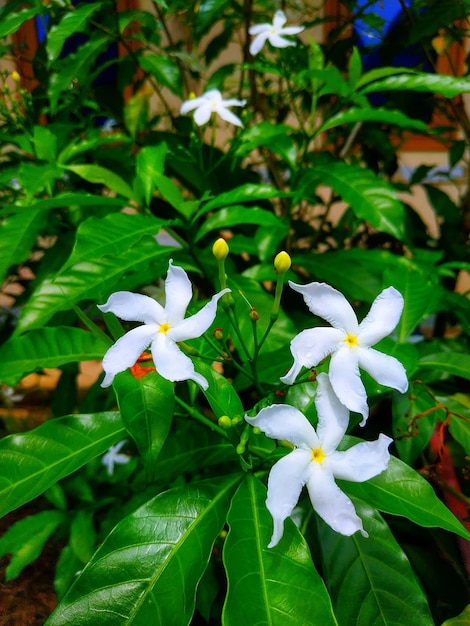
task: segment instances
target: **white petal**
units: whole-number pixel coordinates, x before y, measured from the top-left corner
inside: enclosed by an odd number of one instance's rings
[[[217,310],[217,302],[224,294],[230,292],[230,289],[224,289],[212,297],[211,301],[207,303],[204,307],[195,314],[185,319],[169,330],[168,334],[168,338],[174,341],[184,341],[201,336],[210,326],[213,322],[215,318]]]
[[[368,414],[367,398],[365,389],[360,377],[358,366],[357,349],[353,348],[344,347],[333,353],[330,364],[329,373],[330,381],[334,391],[341,403],[350,410],[361,414],[363,418],[361,425],[365,424]]]
[[[408,390],[408,381],[406,371],[402,364],[396,358],[382,353],[372,348],[358,348],[357,351],[359,366],[370,374],[379,384],[390,387],[404,393]]]
[[[262,32],[255,37],[251,43],[249,51],[250,51],[250,54],[254,56],[260,52],[264,45],[269,35],[269,31]]]
[[[273,20],[273,26],[276,30],[280,30],[286,22],[286,17],[283,11],[282,10],[278,10],[275,14]]]
[[[361,323],[359,327],[359,340],[361,345],[370,347],[389,334],[394,330],[398,323],[403,309],[404,301],[402,296],[395,288],[391,287],[384,290],[374,301],[368,314]]]
[[[165,284],[165,294],[166,298],[165,305],[165,311],[170,328],[180,323],[184,318],[187,308],[192,297],[192,288],[191,283],[186,273],[181,267],[172,265],[172,260],[170,260],[169,267]]]
[[[196,98],[190,99],[182,103],[180,110],[180,114],[185,114],[197,108],[206,104],[206,99],[203,97]]]
[[[299,410],[292,406],[288,405],[272,405],[261,410],[256,417],[251,417],[245,416],[245,420],[252,425],[257,427],[269,437],[276,439],[288,441],[296,446],[311,449],[319,446],[319,440],[313,427],[307,419]]]
[[[353,504],[349,498],[337,486],[331,473],[323,469],[322,465],[318,463],[310,463],[310,474],[307,482],[307,486],[311,502],[314,509],[317,513],[332,529],[341,534],[349,536],[359,530],[364,534],[362,521],[357,515]]]
[[[274,525],[274,529],[271,541],[268,547],[274,547],[280,540],[283,534],[284,520],[290,516],[299,499],[300,493],[308,475],[308,468],[311,462],[311,455],[309,451],[297,449],[293,451],[278,461],[271,470],[268,481],[268,493],[266,505],[273,518]]]
[[[252,35],[257,35],[261,33],[269,31],[272,27],[272,25],[268,23],[261,23],[263,24],[258,24],[250,26],[249,30],[249,34]]]
[[[166,316],[162,306],[152,298],[144,295],[125,291],[120,291],[111,295],[104,305],[96,305],[100,310],[105,313],[109,312],[113,313],[122,320],[142,322],[146,324],[161,324],[166,320]]]
[[[136,328],[128,332],[115,343],[105,354],[103,360],[103,368],[106,374],[101,386],[106,387],[111,385],[115,375],[125,370],[135,364],[142,352],[149,346],[158,330],[159,326],[147,324]]]
[[[324,464],[333,474],[336,478],[346,480],[353,482],[362,482],[378,475],[386,469],[389,463],[390,455],[388,449],[393,440],[385,434],[380,434],[379,438],[375,441],[369,442],[362,442],[357,444],[345,451],[337,451],[325,459]]]
[[[343,330],[348,333],[356,335],[358,331],[358,325],[357,318],[353,309],[344,296],[338,291],[332,287],[324,283],[318,283],[314,282],[306,285],[300,285],[289,281],[290,287],[296,291],[302,294],[307,306],[312,313],[328,321],[333,327]]]
[[[247,100],[245,99],[241,100],[234,98],[228,98],[230,99],[223,100],[223,105],[226,109],[226,107],[235,106],[242,106],[246,105]]]
[[[304,30],[304,26],[288,26],[290,27],[286,27],[282,28],[279,34],[284,35],[294,35],[298,34]]]
[[[215,89],[211,89],[204,93],[202,97],[203,98],[207,101],[213,102],[214,101],[221,102],[223,101],[221,92],[219,90]]]
[[[223,120],[232,124],[239,127],[243,126],[241,119],[223,106],[217,108],[216,112]]]
[[[208,122],[211,116],[213,109],[210,103],[205,103],[196,110],[194,114],[194,120],[197,125],[200,126]]]
[[[322,360],[337,349],[345,337],[344,332],[333,328],[326,328],[321,327],[305,330],[298,334],[291,342],[290,347],[294,360],[294,364],[290,371],[279,380],[287,384],[293,384],[294,381],[302,366],[307,368],[314,367]]]
[[[152,343],[151,347],[153,359],[157,370],[160,375],[168,380],[173,382],[187,380],[193,380],[197,383],[204,389],[208,389],[208,383],[205,377],[195,371],[194,366],[190,358],[183,353],[174,342],[168,339],[167,335],[158,332],[156,337]]]
[[[278,48],[283,48],[296,45],[296,42],[291,41],[284,38],[277,34],[271,34],[268,38],[269,41],[272,46]]]
[[[339,400],[334,392],[328,377],[325,373],[320,373],[317,378],[318,385],[315,400],[318,416],[317,434],[322,448],[327,455],[336,449],[346,432],[349,422],[349,411]]]

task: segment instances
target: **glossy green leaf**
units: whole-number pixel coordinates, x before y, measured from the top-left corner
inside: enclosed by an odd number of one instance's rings
[[[205,396],[217,418],[226,415],[232,419],[236,417],[243,418],[245,413],[241,400],[230,381],[226,378],[217,372],[208,364],[202,362],[198,364],[198,371],[204,375],[209,384],[208,390],[202,390]]]
[[[182,82],[180,70],[177,63],[171,58],[162,54],[154,55],[139,55],[139,64],[144,71],[152,74],[160,85],[166,87],[179,97],[183,98]]]
[[[90,164],[84,164],[82,165],[67,165],[63,166],[68,170],[71,171],[88,182],[97,184],[101,184],[105,186],[128,199],[135,199],[134,193],[131,187],[121,177],[110,170],[98,165]]]
[[[0,231],[2,252],[0,256],[0,284],[3,282],[10,267],[26,260],[31,253],[32,249],[36,242],[38,234],[45,224],[48,216],[31,210],[26,213],[8,216],[1,222]]]
[[[469,380],[470,378],[470,355],[458,352],[442,352],[435,354],[429,354],[422,357],[419,362],[419,368],[425,370],[431,369],[436,371],[443,372]]]
[[[17,577],[25,567],[34,561],[40,554],[46,542],[65,518],[64,512],[53,510],[46,510],[19,520],[9,527],[0,539],[0,557],[11,553],[11,559],[6,569],[5,578],[7,582]]]
[[[309,626],[316,624],[324,626],[337,625],[329,596],[323,581],[315,569],[306,543],[290,519],[286,521],[284,535],[279,544],[273,548],[267,547],[272,535],[272,519],[265,505],[266,489],[258,479],[250,474],[240,486],[233,498],[227,519],[230,529],[225,541],[223,556],[228,582],[228,589],[222,617],[222,626],[238,626],[242,624],[280,626]]]
[[[383,179],[378,176],[371,170],[352,164],[348,164],[341,161],[328,161],[315,162],[311,173],[316,183],[329,185],[343,200],[349,204],[357,217],[367,221],[375,228],[380,231],[385,232],[401,240],[404,236],[404,208],[392,186]]]
[[[116,393],[122,419],[129,433],[134,440],[146,466],[149,476],[154,476],[155,464],[171,427],[175,400],[174,383],[163,378],[156,372],[150,372],[139,379],[135,378],[128,370],[116,376],[113,383],[113,387]]]
[[[146,204],[149,205],[152,196],[157,183],[157,177],[164,174],[165,160],[168,150],[167,145],[163,142],[156,146],[145,146],[139,153],[136,160],[136,173],[142,185]]]
[[[101,359],[111,343],[104,341],[103,335],[96,335],[79,328],[60,326],[39,328],[35,329],[26,334],[19,336],[13,336],[0,347],[0,379],[4,384],[13,385],[17,384],[24,375],[43,368],[57,367],[67,363],[72,363],[98,359]]]
[[[62,478],[74,472],[96,456],[102,454],[112,445],[127,435],[119,413],[115,412],[103,412],[87,415],[72,415],[59,418],[46,422],[32,431],[8,436],[0,440],[0,517],[38,496]]]
[[[319,545],[321,550],[326,582],[332,599],[333,605],[339,624],[361,626],[402,626],[406,624],[417,626],[433,626],[433,621],[425,596],[406,556],[383,519],[377,512],[363,503],[354,501],[357,514],[363,519],[364,529],[370,534],[367,539],[359,533],[347,537],[335,532],[320,519],[318,521]]]
[[[458,393],[449,397],[439,397],[438,399],[446,408],[449,412],[449,431],[452,436],[462,447],[467,455],[470,456],[470,396],[466,394]]]
[[[379,108],[356,108],[354,107],[338,113],[329,118],[316,130],[316,135],[344,124],[351,124],[359,122],[370,122],[396,126],[426,133],[430,133],[427,125],[420,120],[411,118],[399,111]]]
[[[74,555],[78,558],[81,564],[86,564],[92,556],[94,551],[96,539],[96,533],[93,521],[93,512],[83,509],[78,511],[72,520],[70,528],[70,538],[69,545],[72,550]]]
[[[0,38],[6,37],[16,32],[20,28],[23,23],[39,14],[43,12],[43,7],[38,3],[35,8],[25,8],[17,12],[10,12],[4,16],[2,11],[0,26]]]
[[[36,155],[38,159],[48,161],[52,163],[56,161],[57,155],[57,136],[48,128],[44,126],[36,125],[33,130],[34,147]]]
[[[68,193],[58,194],[53,198],[49,198],[38,200],[34,199],[34,201],[27,205],[16,204],[0,209],[0,213],[18,213],[25,214],[31,212],[48,211],[55,208],[67,208],[75,206],[92,206],[110,208],[123,208],[127,202],[123,199],[85,193],[79,192],[66,192]]]
[[[470,93],[470,79],[439,74],[419,73],[417,72],[412,74],[403,74],[391,76],[378,80],[368,84],[359,91],[363,94],[381,91],[391,91],[402,90],[417,91],[435,93],[448,97],[452,97],[462,93]]]
[[[289,196],[290,194],[283,192],[268,184],[245,184],[229,191],[220,194],[202,206],[202,211],[207,212],[228,205],[239,204],[245,202],[251,202],[265,199],[269,199]]]
[[[208,217],[199,228],[196,241],[200,239],[210,232],[216,230],[244,224],[248,224],[258,226],[264,226],[272,228],[281,228],[287,231],[288,226],[286,222],[271,212],[255,207],[248,208],[234,205],[227,208],[223,208]]]
[[[283,124],[272,124],[266,120],[257,124],[252,125],[241,133],[238,138],[240,143],[237,148],[236,154],[241,157],[261,146],[267,148],[272,152],[282,157],[289,165],[293,169],[296,165],[296,149],[294,141],[289,135],[293,130],[290,126]]]
[[[453,618],[446,620],[441,626],[467,626],[470,622],[470,604],[468,604],[462,612],[457,616]]]
[[[381,511],[404,517],[424,527],[437,527],[457,534],[466,539],[470,539],[470,534],[436,495],[430,484],[414,470],[395,457],[391,457],[388,468],[378,476],[368,481],[361,483],[355,483],[344,481],[338,481],[342,489],[348,494],[359,498]]]
[[[52,26],[48,34],[46,47],[48,59],[50,63],[54,62],[59,56],[66,40],[72,34],[78,33],[87,30],[89,18],[101,7],[101,3],[95,2],[94,3],[81,5],[74,7],[74,9],[64,14],[59,23]]]
[[[95,626],[98,613],[101,626],[117,626],[121,624],[151,624],[155,626],[185,626],[189,624],[194,610],[197,585],[207,565],[214,542],[224,523],[231,496],[241,476],[237,475],[216,480],[208,480],[181,486],[160,494],[126,517],[115,527],[62,600],[47,622],[48,626],[71,624]]]

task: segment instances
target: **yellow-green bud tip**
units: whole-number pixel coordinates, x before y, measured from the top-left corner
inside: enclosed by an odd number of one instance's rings
[[[224,260],[227,256],[229,252],[229,248],[227,242],[223,238],[219,238],[214,244],[212,250],[214,257],[219,261]]]
[[[15,70],[11,73],[11,77],[14,82],[19,83],[21,79],[21,77],[19,73]]]
[[[284,251],[279,252],[274,259],[274,267],[277,273],[282,274],[286,273],[290,269],[291,265],[291,259],[288,253]]]
[[[218,418],[218,425],[225,430],[228,430],[232,425],[232,421],[229,416],[225,415],[224,415]]]

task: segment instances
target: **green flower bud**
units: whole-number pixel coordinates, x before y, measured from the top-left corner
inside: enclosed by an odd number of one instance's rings
[[[232,425],[232,420],[226,415],[224,415],[218,418],[218,425],[225,430],[228,430]]]

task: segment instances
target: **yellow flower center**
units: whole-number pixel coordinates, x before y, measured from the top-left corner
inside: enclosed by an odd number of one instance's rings
[[[324,453],[322,449],[323,448],[314,448],[316,449],[312,449],[312,460],[321,464],[324,460],[326,455]]]
[[[358,340],[357,336],[351,334],[347,334],[347,335],[344,341],[345,341],[346,344],[351,348],[358,345]]]
[[[161,324],[160,325],[158,332],[165,334],[170,330],[170,325],[166,322]]]

